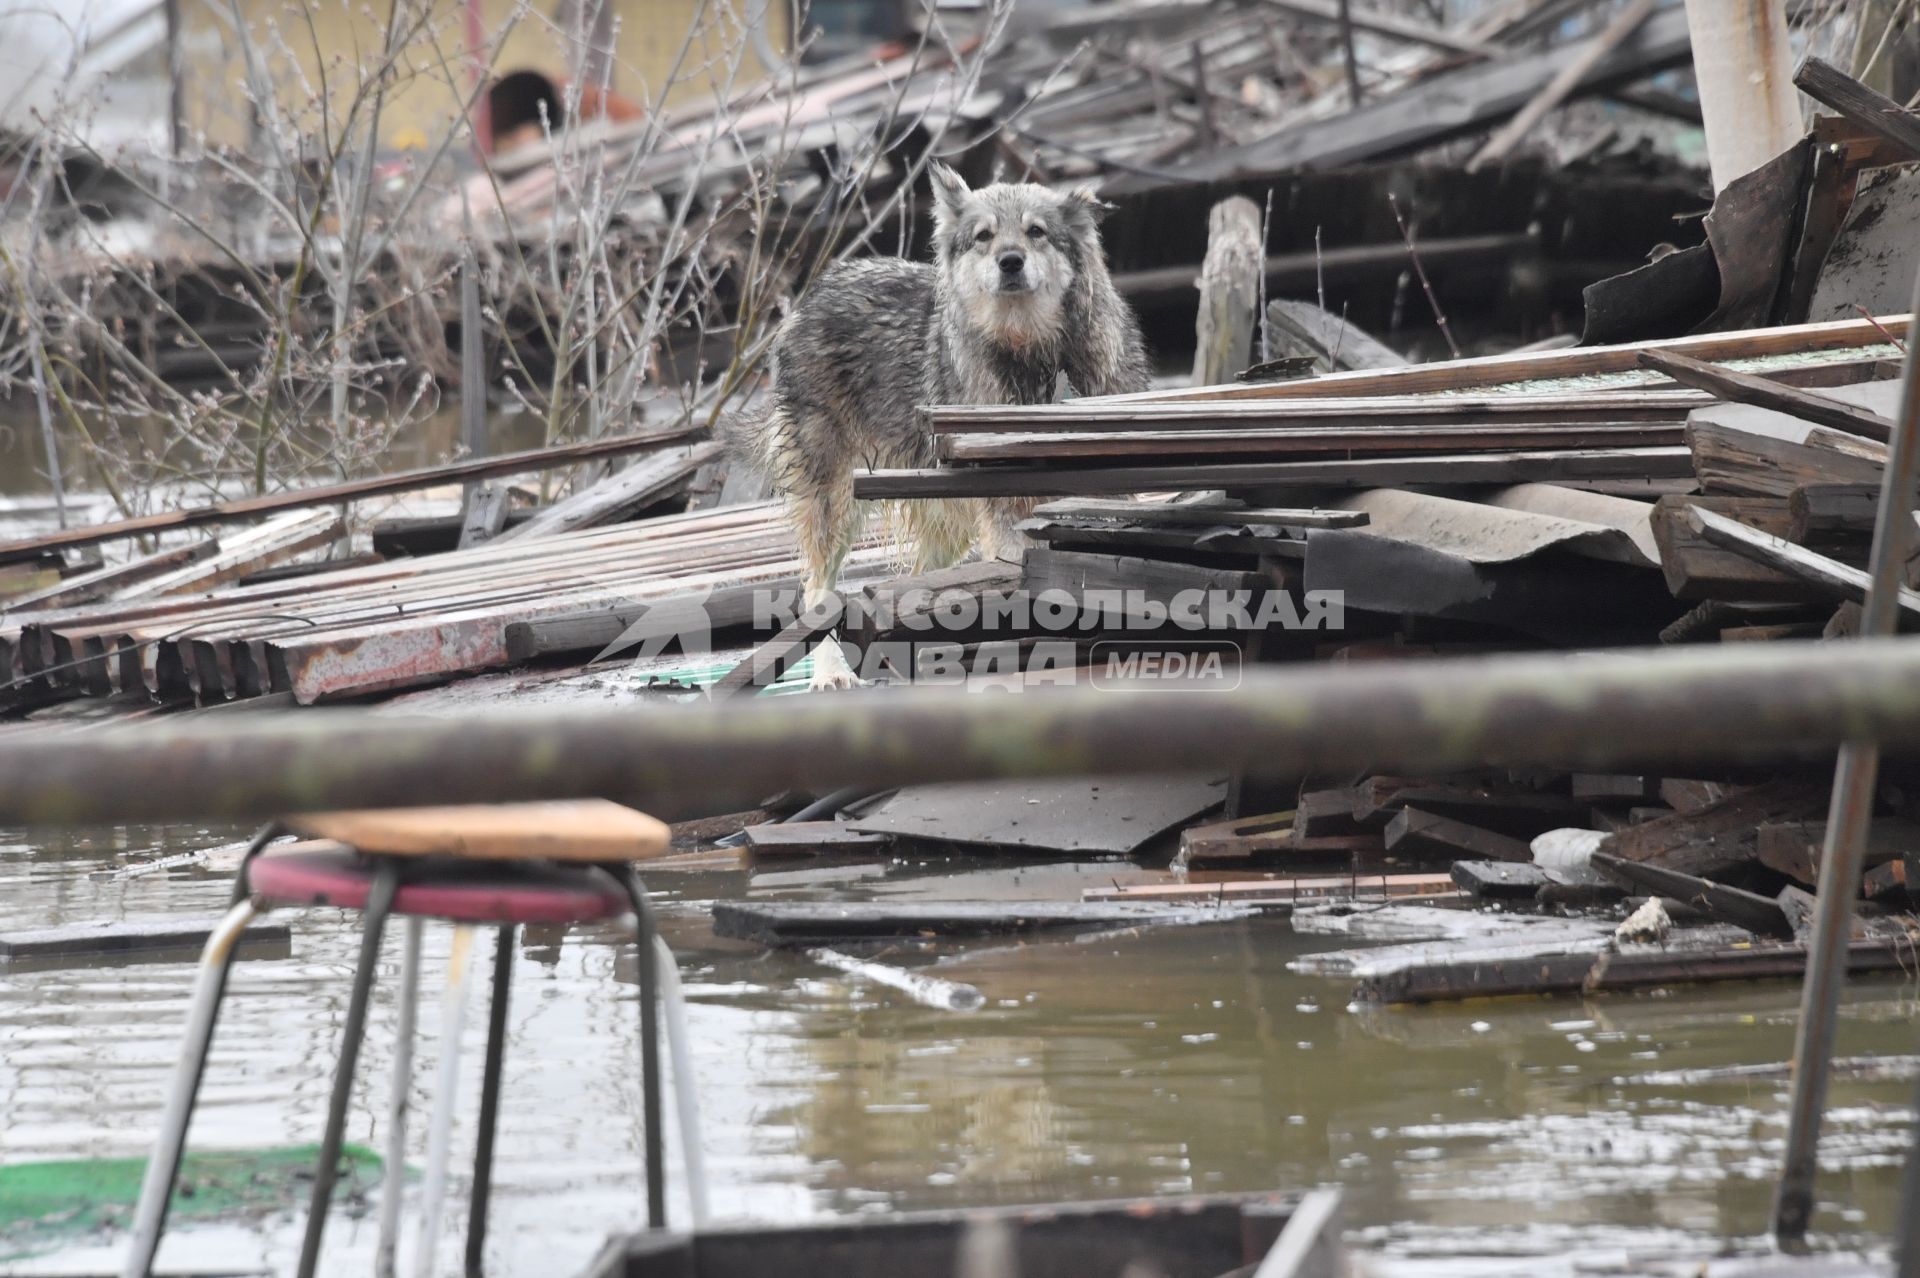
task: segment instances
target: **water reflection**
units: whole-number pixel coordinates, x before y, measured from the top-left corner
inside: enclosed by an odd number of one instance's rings
[[[1786,984],[1707,987],[1657,996],[1501,1001],[1417,1010],[1347,1008],[1344,983],[1289,974],[1287,960],[1323,944],[1272,921],[961,949],[938,971],[981,988],[989,1003],[970,1016],[932,1011],[795,957],[714,940],[703,924],[710,900],[752,890],[746,874],[652,875],[687,987],[714,1202],[725,1215],[782,1219],[903,1207],[1344,1184],[1355,1233],[1399,1275],[1415,1259],[1449,1273],[1459,1254],[1711,1249],[1762,1229],[1782,1133],[1784,1075],[1716,1073],[1725,1066],[1784,1062],[1791,1049],[1794,989]],[[491,1251],[493,1273],[576,1273],[607,1234],[641,1219],[634,948],[619,928],[530,930],[519,941]],[[0,1158],[7,1162],[144,1153],[176,1047],[193,966],[170,962],[0,974]],[[290,1144],[317,1139],[357,936],[350,916],[290,911],[291,954],[240,965],[192,1138],[200,1148]],[[188,866],[126,879],[121,864],[233,839],[238,830],[100,831],[35,842],[0,831],[0,930],[80,919],[220,910],[228,876]],[[1827,1242],[1870,1241],[1890,1229],[1911,1084],[1898,1068],[1845,1075],[1835,1082],[1819,1222]],[[291,1211],[177,1233],[162,1256],[170,1264],[286,1266],[300,1223]],[[1912,1054],[1912,986],[1888,981],[1855,991],[1840,1031],[1846,1056]],[[390,939],[348,1136],[379,1147],[389,1088],[397,938]],[[111,1265],[114,1238],[0,1239],[0,1257],[34,1251],[33,1269]],[[969,880],[904,881],[898,868],[887,881],[834,873],[781,881],[780,893],[963,892]],[[371,1261],[372,1221],[343,1217],[328,1235],[329,1268],[363,1272]],[[469,1015],[456,1167],[468,1160],[484,1016]],[[1114,867],[1021,869],[1023,890],[1110,879]],[[414,1103],[428,1103],[439,1016],[431,1000],[423,1011]],[[428,997],[443,986],[449,930],[428,928]]]

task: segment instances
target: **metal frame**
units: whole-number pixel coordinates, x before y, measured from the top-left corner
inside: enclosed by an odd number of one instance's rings
[[[133,1236],[122,1271],[124,1278],[148,1278],[158,1250],[233,958],[246,926],[266,910],[251,899],[248,876],[253,859],[284,830],[275,822],[260,828],[241,860],[231,906],[204,946],[188,1018],[186,1037],[135,1212]],[[675,1082],[696,1222],[707,1216],[706,1191],[678,980],[663,981],[661,964],[672,965],[672,956],[661,940],[644,885],[631,865],[599,865],[622,887],[634,909],[640,981],[640,1031],[647,1208],[650,1229],[666,1227],[664,1148],[659,1039],[664,986],[676,1004],[665,1010],[676,1063]],[[384,930],[400,885],[401,862],[382,857],[363,915],[362,937],[296,1275],[313,1278],[318,1264]],[[464,1270],[470,1278],[481,1275],[502,1077],[516,926],[498,927]],[[388,1164],[374,1267],[385,1278],[394,1272],[407,1092],[410,1075],[420,959],[420,918],[409,916],[387,1149]],[[442,1079],[436,1098],[435,1129],[450,1125],[458,1027],[442,1044]],[[416,1250],[416,1272],[431,1274],[437,1229],[428,1221]],[[449,980],[449,1017],[464,1007],[466,980]],[[444,1149],[429,1158],[429,1179],[444,1183]],[[437,1215],[429,1190],[429,1216]]]

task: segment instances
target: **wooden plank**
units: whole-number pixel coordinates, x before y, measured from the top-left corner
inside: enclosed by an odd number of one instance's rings
[[[725,447],[717,441],[707,441],[667,450],[628,465],[624,470],[545,508],[496,539],[505,541],[546,536],[579,528],[614,523],[656,501],[689,481],[697,469],[722,455]]]
[[[26,593],[0,599],[0,615],[9,615],[43,609],[70,607],[91,602],[118,593],[128,593],[140,583],[216,553],[220,549],[218,540],[209,538],[193,545],[177,547],[137,557],[123,563],[104,566],[63,578]]]
[[[1584,823],[1589,805],[1565,796],[1528,791],[1500,790],[1474,786],[1437,784],[1392,777],[1373,777],[1355,789],[1353,817],[1366,828],[1384,828],[1404,807],[1414,806],[1432,813],[1481,824],[1505,833],[1531,837],[1552,828]]]
[[[1307,300],[1277,299],[1268,303],[1266,317],[1273,358],[1296,356],[1312,358],[1323,370],[1406,367],[1407,359],[1342,316],[1336,316]]]
[[[1794,489],[1788,500],[1790,518],[1787,529],[1780,534],[1799,545],[1820,540],[1870,538],[1876,526],[1881,486],[1877,484],[1826,484],[1803,485]]]
[[[1533,53],[1523,53],[1460,69],[1331,118],[1300,123],[1249,143],[1218,148],[1174,169],[1167,178],[1132,177],[1108,186],[1115,196],[1166,184],[1174,180],[1206,183],[1357,163],[1436,144],[1500,121],[1518,110],[1566,66],[1582,59],[1588,42],[1572,42]],[[1624,42],[1585,68],[1575,86],[1580,93],[1597,93],[1635,81],[1686,60],[1691,51],[1685,14],[1677,9],[1654,14]]]
[[[1710,541],[1692,526],[1689,511],[1695,505],[1770,533],[1785,534],[1792,521],[1785,501],[1777,497],[1706,497],[1694,495],[1667,495],[1656,500],[1650,521],[1662,571],[1669,591],[1678,599],[1799,602],[1826,597],[1823,592],[1794,577]]]
[[[1659,777],[1645,775],[1574,772],[1570,779],[1570,792],[1574,798],[1589,801],[1639,801],[1659,798]]]
[[[1673,777],[1665,777],[1660,781],[1659,792],[1661,801],[1678,813],[1691,813],[1698,812],[1723,798],[1732,791],[1732,787],[1716,782]]]
[[[1518,142],[1549,112],[1566,100],[1598,64],[1622,44],[1651,16],[1659,0],[1631,0],[1601,32],[1583,43],[1577,55],[1560,68],[1549,82],[1543,87],[1471,157],[1465,167],[1465,172],[1472,173],[1504,159]]]
[[[1920,119],[1886,96],[1862,84],[1822,59],[1809,54],[1794,71],[1794,84],[1810,97],[1845,117],[1851,122],[1896,146],[1910,160],[1920,160]]]
[[[1479,827],[1438,814],[1409,806],[1402,809],[1387,825],[1384,835],[1385,850],[1397,853],[1433,853],[1460,858],[1510,862],[1532,862],[1531,848],[1526,841]]]
[[[1710,362],[1795,354],[1801,364],[1818,363],[1823,355],[1831,362],[1852,362],[1861,348],[1884,346],[1887,332],[1900,339],[1906,336],[1911,316],[1895,315],[1702,334],[1662,340],[1533,352],[1516,352],[1385,369],[1342,372],[1282,383],[1173,389],[1085,400],[1086,406],[1256,399],[1264,400],[1417,394],[1425,392],[1479,390],[1533,381],[1592,377],[1640,371],[1640,354],[1647,349],[1669,351]]]
[[[1719,367],[1672,352],[1647,350],[1641,353],[1640,364],[1663,373],[1681,383],[1710,393],[1720,398],[1785,413],[1796,418],[1883,443],[1891,440],[1895,426],[1893,420],[1866,408],[1813,392],[1731,369]]]
[[[1825,821],[1782,821],[1763,824],[1756,829],[1756,857],[1761,864],[1809,886],[1817,885],[1819,869],[1824,849],[1826,826]],[[1894,817],[1877,817],[1871,824],[1862,864],[1872,866],[1901,858],[1910,852],[1920,851],[1920,824]]]
[[[1094,902],[1136,900],[1203,904],[1212,901],[1242,901],[1289,902],[1332,899],[1422,897],[1453,894],[1455,885],[1450,875],[1439,873],[1285,877],[1200,883],[1162,884],[1138,884],[1085,889],[1081,899]]]
[[[232,581],[307,550],[337,541],[347,534],[346,522],[334,511],[297,511],[222,538],[217,552],[141,582],[125,593],[126,597],[150,598],[207,590]]]
[[[671,430],[557,446],[332,484],[221,502],[56,532],[0,544],[0,561],[53,549],[92,544],[146,534],[239,520],[270,513],[335,504],[441,485],[515,474],[645,450],[685,438],[697,428],[691,425]]]
[[[1729,922],[1761,935],[1790,940],[1794,932],[1778,900],[1657,865],[1628,860],[1602,852],[1594,852],[1591,864],[1597,869],[1632,887],[1680,900],[1716,920]]]
[[[1121,928],[1155,924],[1185,924],[1248,917],[1263,911],[1263,903],[1167,904],[1148,901],[1100,902],[803,902],[784,903],[721,901],[712,906],[716,935],[774,946],[810,946],[836,942],[933,937],[963,937],[1009,935],[1051,929]]]
[[[1360,978],[1355,996],[1381,1003],[1420,1003],[1484,997],[1634,990],[1676,984],[1727,980],[1798,979],[1805,971],[1806,949],[1798,944],[1761,944],[1712,949],[1676,948],[1660,951],[1625,953],[1611,952],[1452,960],[1406,965]],[[1849,973],[1904,971],[1912,964],[1911,940],[1878,938],[1851,942],[1846,955]]]
[[[1879,485],[1883,466],[1823,449],[1708,422],[1695,417],[1686,428],[1685,437],[1701,487],[1709,494],[1746,495],[1786,498],[1799,486],[1828,483]]]
[[[1493,900],[1533,899],[1540,890],[1555,881],[1544,868],[1531,863],[1501,860],[1458,861],[1450,868],[1451,879],[1463,889],[1476,897]]]
[[[1691,390],[1631,388],[1600,394],[1444,394],[1178,402],[1083,398],[1056,404],[1021,405],[941,404],[928,412],[935,434],[1010,433],[1066,433],[1158,431],[1358,432],[1370,437],[1386,427],[1455,428],[1469,433],[1510,420],[1548,425],[1670,424],[1684,421],[1691,411],[1712,404],[1710,396]]]
[[[1262,527],[1273,526],[1297,529],[1363,527],[1371,520],[1367,512],[1332,509],[1257,507],[1234,502],[1179,503],[1072,498],[1045,503],[1034,510],[1035,516],[1126,520],[1133,523],[1185,526],[1244,525]]]
[[[1829,787],[1823,782],[1790,780],[1737,789],[1695,811],[1679,811],[1608,835],[1601,845],[1602,852],[1629,861],[1655,865],[1704,878],[1720,874],[1757,860],[1757,828],[1771,822],[1807,820],[1825,811]]]
[[[1687,448],[1635,448],[1631,449],[1539,450],[1523,452],[1296,462],[1095,467],[1037,466],[878,470],[854,477],[854,496],[871,500],[957,496],[1043,496],[1128,494],[1168,490],[1401,487],[1417,485],[1496,485],[1532,482],[1569,483],[1597,480],[1645,481],[1694,476],[1695,458]]]
[[[1191,460],[1220,464],[1269,458],[1336,456],[1503,453],[1534,449],[1589,449],[1667,447],[1684,441],[1684,427],[1658,422],[1565,426],[1555,423],[1513,423],[1468,427],[1424,426],[1382,426],[1361,430],[1166,430],[952,434],[942,437],[937,447],[947,461],[971,463],[1045,460],[1066,462],[1151,457],[1182,465]]]
[[[109,920],[14,931],[0,934],[0,958],[11,963],[138,953],[145,951],[177,951],[199,949],[205,942],[218,920],[168,915]],[[241,944],[289,943],[291,933],[285,924],[262,920],[249,925],[243,933]]]
[[[1355,794],[1352,788],[1304,791],[1300,794],[1294,814],[1294,831],[1298,837],[1358,834],[1364,832],[1364,827],[1353,817]]]
[[[1730,549],[1818,588],[1836,600],[1864,601],[1870,578],[1866,572],[1709,511],[1696,504],[1689,507],[1689,519],[1693,529],[1717,545]],[[1902,587],[1898,593],[1900,607],[1907,615],[1920,616],[1920,593]]]

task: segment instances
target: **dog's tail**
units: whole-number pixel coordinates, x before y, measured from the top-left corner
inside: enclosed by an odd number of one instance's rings
[[[769,474],[768,450],[771,409],[761,404],[739,412],[724,414],[715,421],[712,430],[713,438],[720,442],[733,461],[763,475]]]

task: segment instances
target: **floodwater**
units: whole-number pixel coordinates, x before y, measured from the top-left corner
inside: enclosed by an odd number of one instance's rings
[[[962,946],[934,970],[982,989],[987,1005],[971,1015],[933,1011],[796,957],[714,940],[705,921],[709,902],[746,893],[790,900],[828,895],[1067,896],[1132,870],[1123,863],[975,869],[969,861],[846,867],[801,860],[749,877],[742,870],[652,875],[688,994],[708,1171],[718,1216],[775,1220],[990,1203],[1341,1184],[1350,1236],[1375,1275],[1669,1273],[1662,1261],[1760,1245],[1783,1128],[1784,1076],[1719,1070],[1783,1062],[1790,1051],[1796,992],[1790,984],[1724,985],[1633,996],[1490,1001],[1424,1010],[1352,1008],[1345,982],[1288,973],[1290,957],[1336,944],[1271,919],[1105,936]],[[580,1272],[606,1236],[642,1220],[634,948],[610,928],[523,936],[512,991],[505,1096],[488,1251],[490,1274],[565,1277]],[[0,1162],[139,1155],[150,1141],[186,1008],[192,962],[166,962],[0,973]],[[237,966],[191,1147],[257,1148],[317,1141],[357,938],[352,919],[332,910],[291,913],[291,953]],[[115,867],[236,837],[235,830],[168,829],[35,838],[0,832],[0,931],[61,921],[220,911],[231,876],[191,866],[125,879]],[[1844,1075],[1834,1088],[1821,1182],[1820,1246],[1874,1248],[1891,1227],[1912,1082],[1897,1067]],[[177,1227],[162,1252],[162,1267],[287,1272],[298,1246],[299,1206],[258,1218]],[[1842,1055],[1913,1057],[1912,986],[1891,980],[1856,989],[1839,1030]],[[348,1138],[383,1147],[399,938],[391,928]],[[117,1267],[119,1237],[0,1237],[0,1273],[94,1274]],[[443,1272],[457,1267],[485,1016],[477,1000],[467,1019],[453,1206],[440,1252]],[[431,924],[413,1097],[421,1115],[429,1098],[450,929]],[[364,1203],[330,1225],[323,1273],[370,1273],[374,1219]],[[424,1121],[414,1123],[410,1164],[424,1162]],[[685,1223],[689,1202],[676,1179],[669,1212]],[[474,976],[485,973],[492,939],[476,947]]]

